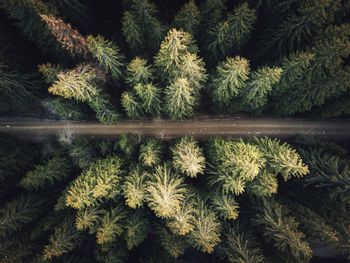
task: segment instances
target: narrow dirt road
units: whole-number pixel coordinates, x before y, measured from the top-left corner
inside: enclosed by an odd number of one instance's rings
[[[226,118],[204,117],[193,120],[180,121],[160,120],[138,121],[123,121],[118,124],[110,126],[92,122],[73,122],[31,119],[24,120],[12,119],[0,119],[0,132],[7,133],[17,136],[32,139],[39,139],[51,135],[55,135],[59,136],[63,134],[76,136],[85,135],[100,137],[114,137],[121,134],[137,134],[167,139],[179,136],[190,135],[197,137],[222,136],[242,137],[255,136],[268,136],[284,138],[293,136],[298,134],[322,137],[329,137],[335,139],[350,139],[350,120],[316,121],[312,121],[300,119],[252,118]]]

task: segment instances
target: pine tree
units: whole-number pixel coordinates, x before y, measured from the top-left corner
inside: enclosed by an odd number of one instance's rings
[[[127,205],[131,208],[135,209],[141,207],[145,201],[147,192],[146,191],[146,187],[147,179],[148,181],[150,175],[145,171],[142,170],[141,167],[138,166],[132,169],[131,169],[127,176],[126,175],[125,180],[123,185],[123,189],[125,200],[126,205]]]
[[[189,0],[174,17],[173,26],[174,27],[189,33],[193,36],[197,35],[200,23],[200,12],[194,0]]]
[[[94,58],[96,58],[100,66],[116,80],[120,79],[122,75],[122,70],[124,57],[121,53],[117,45],[112,42],[105,39],[100,35],[96,37],[89,35],[86,40],[86,44],[88,49]]]
[[[263,67],[251,73],[249,79],[244,87],[241,91],[242,103],[243,104],[242,109],[245,110],[258,110],[267,104],[268,98],[273,88],[279,81],[283,69],[277,67],[273,68],[267,67]]]
[[[95,232],[98,223],[103,214],[103,210],[99,207],[94,206],[96,207],[88,207],[84,209],[78,210],[76,215],[75,218],[75,228],[80,231],[87,230],[91,232]]]
[[[186,32],[174,29],[170,29],[165,38],[161,44],[160,49],[155,58],[155,64],[158,68],[161,74],[162,78],[166,80],[170,80],[174,78],[179,72],[179,66],[181,62],[183,55],[187,52],[196,53],[198,49],[195,44],[190,34]]]
[[[166,87],[165,94],[165,110],[168,116],[172,119],[183,119],[191,117],[194,115],[194,110],[196,99],[193,93],[193,90],[189,82],[186,78],[177,78],[174,82],[170,83],[170,85]]]
[[[101,95],[94,97],[92,101],[89,102],[89,106],[96,112],[96,118],[101,122],[105,124],[110,125],[114,124],[118,122],[120,118],[120,116],[116,111],[114,107],[111,103],[110,101],[110,97],[106,94],[101,94]]]
[[[95,69],[91,65],[87,64],[83,64],[78,66],[72,70],[62,72],[57,75],[58,81],[57,79],[49,89],[50,93],[61,96],[65,98],[72,98],[78,101],[88,102],[92,101],[94,97],[99,96],[101,92],[100,91],[96,84],[97,73]]]
[[[238,224],[233,225],[235,226],[228,226],[225,232],[225,238],[223,244],[223,250],[226,256],[229,263],[260,263],[267,262],[263,255],[262,249],[258,247],[252,235],[248,232],[242,231],[242,227]]]
[[[304,239],[305,237],[303,233],[298,230],[298,223],[293,217],[287,216],[283,213],[283,206],[272,200],[264,200],[261,205],[262,211],[256,218],[255,223],[263,227],[262,234],[267,241],[272,243],[275,248],[286,257],[286,262],[309,262],[312,256],[312,251],[308,243]]]
[[[191,137],[182,137],[172,150],[173,156],[173,167],[178,170],[190,177],[194,178],[199,175],[204,173],[205,163],[205,159],[202,151],[195,139]]]
[[[178,236],[174,234],[169,231],[164,227],[162,227],[158,226],[156,232],[163,248],[174,258],[176,258],[184,254],[186,248],[187,248],[188,244],[187,240],[180,236]]]
[[[110,209],[106,210],[103,211],[103,215],[100,221],[97,226],[96,231],[96,242],[101,245],[114,242],[118,236],[121,236],[123,232],[123,221],[126,215],[124,210],[121,206],[117,206],[115,207],[111,207]]]
[[[141,118],[139,117],[143,116],[143,111],[137,99],[133,93],[129,91],[124,91],[121,97],[121,102],[123,107],[126,112],[127,116],[130,118]]]
[[[310,167],[310,175],[305,178],[305,184],[323,188],[328,189],[331,199],[341,200],[341,202],[350,203],[348,184],[350,178],[350,173],[349,164],[347,160],[343,159],[338,156],[325,153],[316,149],[311,149],[307,151],[300,151],[303,157]]]
[[[83,105],[78,103],[77,101],[73,101],[68,99],[60,98],[62,97],[58,97],[51,100],[45,101],[43,102],[44,106],[53,114],[65,120],[82,120],[87,118],[87,114],[81,109],[84,109]]]
[[[52,15],[40,15],[41,19],[46,23],[49,30],[60,44],[73,55],[79,55],[84,57],[87,55],[88,51],[86,40],[77,30],[72,28],[70,24],[65,23],[63,20]]]
[[[44,80],[47,84],[51,84],[57,80],[57,76],[61,71],[62,73],[63,69],[60,65],[56,64],[48,63],[44,63],[46,64],[42,64],[38,65],[38,70],[41,74],[43,76]]]
[[[265,159],[263,158],[263,154],[256,146],[246,143],[241,140],[237,141],[226,141],[222,139],[213,140],[210,146],[210,153],[214,167],[210,181],[211,185],[217,184],[222,187],[225,192],[237,195],[242,194],[244,191],[247,183],[251,181],[258,176],[261,171],[265,168]]]
[[[183,178],[180,177],[171,170],[169,165],[165,163],[156,167],[153,175],[152,173],[150,180],[147,184],[147,189],[148,197],[147,195],[148,206],[155,212],[158,217],[167,218],[173,216],[180,207],[183,201],[187,191],[185,186],[183,182]]]
[[[9,236],[18,231],[22,230],[24,227],[38,219],[43,211],[45,203],[43,199],[39,196],[31,194],[21,194],[13,200],[7,202],[0,210],[0,237],[4,237]]]
[[[148,218],[148,214],[143,210],[137,210],[136,212],[132,211],[130,215],[129,214],[128,219],[125,225],[125,241],[126,239],[128,249],[130,250],[140,245],[146,238],[150,229],[150,223]]]
[[[160,142],[154,139],[147,139],[140,147],[140,151],[139,160],[140,164],[146,167],[153,167],[161,162],[162,146]]]
[[[259,149],[263,154],[264,158],[266,158],[268,167],[276,174],[281,174],[285,181],[289,180],[292,176],[295,177],[301,177],[307,175],[309,172],[308,166],[304,164],[299,155],[299,154],[286,143],[282,143],[276,139],[271,139],[266,137],[264,138],[255,138],[254,140]]]
[[[247,183],[247,192],[252,195],[259,197],[271,197],[272,195],[277,193],[278,189],[278,184],[277,175],[274,173],[269,172],[263,169],[257,177],[250,182]]]
[[[221,240],[220,238],[221,226],[214,212],[209,209],[209,208],[205,206],[204,202],[199,200],[195,209],[194,228],[190,234],[189,238],[191,242],[194,246],[198,248],[202,251],[206,253],[212,253],[215,247]]]
[[[147,65],[147,60],[139,57],[135,57],[127,66],[126,71],[126,76],[125,80],[129,85],[134,86],[138,84],[146,84],[150,82],[153,78],[154,71],[152,67],[149,65]]]
[[[64,219],[64,221],[59,224],[55,227],[54,232],[50,237],[49,244],[45,246],[42,255],[44,261],[48,260],[50,261],[54,258],[59,257],[71,251],[77,247],[81,241],[81,237],[80,233],[75,230],[74,225],[74,221],[73,216],[69,215]]]
[[[34,170],[30,171],[22,178],[20,182],[20,186],[26,189],[30,190],[34,189],[38,189],[54,185],[57,182],[64,180],[69,174],[69,170],[71,167],[68,162],[66,158],[59,156],[55,156],[44,163],[36,166]]]
[[[300,4],[294,12],[292,8],[285,8],[290,11],[283,17],[283,21],[274,25],[277,25],[268,30],[260,44],[259,47],[261,54],[278,55],[284,55],[292,51],[295,51],[301,48],[306,43],[326,24],[333,22],[334,18],[335,12],[340,6],[340,1],[334,1],[328,0],[324,1],[318,0],[313,1],[307,1]]]
[[[237,56],[233,58],[229,57],[223,62],[219,63],[217,67],[216,72],[212,79],[211,90],[211,94],[215,109],[216,108],[221,109],[225,109],[230,108],[233,98],[237,96],[244,87],[246,81],[250,70],[248,60]]]
[[[140,24],[137,21],[136,15],[129,11],[125,11],[123,14],[122,21],[122,32],[128,44],[129,48],[133,54],[139,53],[141,51],[144,44],[143,39],[142,29]]]
[[[203,5],[200,11],[201,11],[201,22],[200,24],[201,40],[206,39],[203,37],[206,37],[208,32],[214,27],[222,20],[223,20],[225,15],[226,7],[227,0],[206,0]]]
[[[149,83],[147,84],[141,85],[143,84],[138,84],[134,87],[134,91],[138,98],[140,102],[140,104],[144,112],[149,115],[153,117],[158,117],[161,113],[161,91],[156,85]]]
[[[119,192],[121,165],[121,160],[115,156],[110,156],[104,159],[100,159],[93,163],[79,176],[72,182],[66,196],[66,205],[76,209],[80,209],[92,206],[103,200],[113,199]]]
[[[220,60],[241,50],[248,40],[250,36],[257,18],[254,9],[249,8],[248,3],[242,3],[235,7],[232,14],[230,14],[226,20],[220,22],[213,28],[209,32],[208,40],[210,41],[207,48],[208,52],[213,60],[216,61]]]
[[[238,218],[239,213],[238,208],[239,208],[238,204],[234,198],[233,196],[216,191],[210,198],[211,202],[211,206],[218,216],[219,215],[222,219],[227,220],[234,220]]]

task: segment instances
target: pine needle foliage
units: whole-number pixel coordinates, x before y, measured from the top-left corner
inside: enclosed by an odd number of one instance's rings
[[[199,9],[194,0],[189,0],[174,17],[173,25],[174,27],[189,33],[193,36],[197,35],[200,23],[200,13]]]
[[[262,234],[267,241],[272,242],[273,246],[283,254],[286,258],[287,262],[309,262],[312,256],[312,251],[309,245],[305,240],[305,235],[298,230],[298,222],[292,217],[284,215],[282,206],[276,202],[272,200],[267,201],[265,200],[262,207],[263,209],[262,213],[257,216],[255,223],[262,226],[263,230]]]
[[[103,210],[99,207],[87,207],[87,208],[79,210],[77,212],[75,219],[75,225],[76,229],[80,231],[87,230],[94,232],[99,221],[102,216],[103,212]]]
[[[152,66],[147,64],[147,60],[139,57],[135,57],[135,58],[131,60],[126,69],[126,76],[125,80],[129,85],[134,86],[138,84],[146,84],[150,82],[153,78],[154,71],[152,67],[150,67]]]
[[[204,173],[205,163],[205,159],[202,151],[198,144],[193,137],[182,137],[172,150],[173,156],[173,167],[178,170],[192,178],[198,177],[197,176]]]
[[[257,177],[247,184],[247,192],[252,195],[259,197],[271,197],[272,195],[277,193],[278,189],[278,181],[277,177],[275,173],[272,173],[266,170],[264,170],[260,172],[260,173]]]
[[[187,191],[183,178],[182,178],[172,171],[169,164],[165,163],[155,167],[155,170],[147,184],[147,191],[148,195],[147,197],[148,205],[155,213],[159,217],[164,218],[168,218],[174,215],[181,206]]]
[[[131,118],[135,119],[140,118],[143,114],[143,112],[139,102],[133,93],[129,91],[124,91],[121,97],[121,102],[124,109],[128,117]]]
[[[154,117],[159,117],[162,111],[161,91],[159,87],[158,87],[154,84],[151,83],[143,84],[140,83],[135,86],[134,87],[134,91],[139,101],[139,103],[142,108],[143,112],[147,115]]]
[[[125,200],[126,205],[134,209],[141,207],[146,199],[147,195],[146,188],[148,178],[149,179],[150,175],[139,166],[136,167],[131,169],[127,176],[126,175],[125,180],[123,184],[123,189]]]
[[[94,58],[96,58],[100,66],[116,80],[118,80],[122,75],[122,70],[124,57],[121,53],[117,45],[110,41],[99,35],[95,37],[90,35],[86,40],[87,47],[90,52]]]
[[[254,140],[260,151],[262,151],[265,159],[266,158],[269,167],[274,173],[281,174],[285,181],[289,180],[292,177],[302,177],[308,174],[309,172],[308,166],[304,164],[296,150],[291,148],[288,144],[282,143],[276,139],[271,139],[266,137],[264,138],[255,138]]]
[[[186,248],[187,248],[188,244],[187,240],[183,237],[175,235],[165,228],[159,226],[157,229],[157,233],[161,244],[164,248],[169,254],[171,257],[176,258],[184,254]]]
[[[210,199],[211,201],[211,206],[218,216],[219,215],[222,219],[227,220],[234,220],[238,218],[239,213],[238,208],[239,208],[238,204],[232,195],[225,194],[221,192],[215,192]]]
[[[160,164],[162,155],[162,148],[163,148],[161,144],[158,140],[152,139],[147,139],[142,145],[141,143],[140,150],[139,161],[143,166],[148,167],[153,167],[156,165]]]
[[[63,180],[69,175],[69,171],[71,167],[68,162],[67,158],[59,156],[55,156],[43,164],[36,166],[34,170],[30,171],[22,178],[20,182],[20,186],[26,189],[38,189],[51,186],[58,182]]]
[[[125,237],[124,237],[126,241],[128,249],[130,250],[140,245],[146,238],[150,229],[150,223],[148,218],[148,214],[143,210],[137,210],[136,212],[132,211],[125,225]]]
[[[66,195],[66,205],[75,209],[81,209],[95,205],[103,200],[113,199],[120,191],[119,186],[120,186],[121,164],[121,160],[115,156],[110,156],[104,159],[100,159],[93,163],[79,176],[73,181]]]

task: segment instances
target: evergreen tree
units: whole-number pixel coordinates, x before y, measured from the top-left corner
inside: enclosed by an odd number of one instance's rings
[[[42,212],[45,204],[43,199],[36,195],[30,194],[21,194],[13,200],[7,202],[0,210],[0,237],[5,237],[23,229],[24,227],[38,219]]]
[[[248,40],[251,34],[254,25],[257,18],[256,17],[255,10],[250,8],[247,3],[242,3],[235,7],[232,14],[230,14],[226,20],[220,22],[213,28],[209,32],[209,37],[208,35],[209,43],[207,48],[209,56],[215,61],[220,60],[241,50]]]
[[[135,54],[135,53],[139,53],[141,51],[144,44],[143,41],[143,37],[142,30],[141,26],[137,21],[136,15],[129,11],[125,11],[123,14],[122,21],[122,32],[131,51]]]
[[[71,251],[76,248],[79,244],[81,240],[81,235],[75,230],[73,217],[69,214],[64,220],[64,221],[60,223],[55,227],[54,232],[50,237],[49,242],[44,248],[42,255],[43,260],[47,260],[51,261],[53,259],[61,256]]]
[[[54,185],[57,181],[61,181],[65,179],[69,174],[69,170],[71,167],[69,164],[67,159],[59,156],[55,156],[43,164],[36,166],[34,170],[30,171],[22,178],[20,182],[20,186],[26,189],[38,189]]]
[[[183,119],[191,117],[194,115],[194,110],[196,99],[193,93],[193,90],[189,82],[186,78],[177,78],[174,82],[170,83],[170,85],[166,87],[165,94],[165,110],[167,114],[173,119]]]
[[[200,23],[200,12],[194,0],[189,0],[174,17],[173,26],[174,27],[189,33],[193,36],[197,35]]]
[[[80,209],[94,205],[103,200],[113,199],[120,191],[119,187],[120,183],[121,161],[117,156],[110,156],[106,158],[98,160],[90,165],[85,171],[73,181],[66,195],[66,205],[76,209]]]
[[[278,83],[282,72],[281,68],[262,67],[256,71],[252,72],[249,79],[244,87],[241,91],[242,103],[243,104],[242,109],[245,110],[258,110],[267,104],[268,97],[270,94],[275,84]]]
[[[51,99],[53,100],[44,101],[44,105],[49,111],[50,112],[64,120],[82,120],[87,118],[87,114],[81,109],[84,109],[83,105],[78,103],[77,101],[74,101],[66,99],[59,97],[55,98]]]
[[[137,210],[136,212],[132,211],[128,218],[128,219],[125,226],[125,241],[126,239],[128,249],[130,250],[140,245],[146,238],[150,229],[150,223],[147,217],[149,215],[142,210]]]
[[[212,79],[211,90],[211,94],[215,107],[221,109],[226,109],[231,107],[232,99],[237,96],[244,87],[245,82],[248,78],[249,70],[250,72],[249,64],[248,60],[237,56],[233,58],[229,57],[223,62],[219,63],[217,67],[216,72]]]
[[[94,58],[96,58],[100,66],[115,79],[118,80],[122,75],[122,70],[124,57],[121,53],[117,45],[112,42],[105,39],[100,35],[96,37],[89,35],[86,40],[86,44],[88,49],[91,53]]]
[[[191,242],[194,246],[198,248],[202,251],[208,253],[212,253],[216,245],[221,241],[220,236],[221,226],[214,212],[207,207],[205,205],[203,201],[198,201],[195,211],[194,228],[190,234],[189,238]]]
[[[97,225],[99,221],[103,214],[103,210],[99,207],[94,206],[96,207],[88,207],[84,209],[78,210],[75,219],[75,228],[80,231],[87,230],[91,232],[95,232],[96,228]]]
[[[143,115],[143,111],[141,107],[139,101],[138,103],[137,99],[132,92],[126,91],[122,93],[121,100],[122,105],[125,110],[128,117],[131,118],[139,118]]]
[[[121,236],[123,232],[123,223],[122,223],[126,215],[122,207],[121,206],[118,206],[114,207],[109,208],[111,209],[105,210],[103,211],[103,215],[100,221],[97,226],[96,231],[96,242],[101,245],[114,242],[118,236]]]
[[[259,197],[271,197],[272,195],[277,193],[278,189],[278,181],[277,176],[275,173],[266,171],[268,170],[264,170],[260,172],[260,173],[257,177],[250,182],[247,183],[247,192],[252,195]]]
[[[281,174],[285,181],[289,180],[292,176],[297,177],[301,177],[307,175],[309,172],[308,166],[304,164],[300,157],[298,153],[287,144],[283,143],[276,139],[271,139],[266,137],[264,138],[255,138],[254,140],[259,149],[263,154],[267,161],[267,165],[271,171],[277,174]]]
[[[161,160],[162,148],[162,146],[160,142],[154,139],[147,139],[140,147],[140,151],[139,160],[140,164],[146,167],[153,167],[156,165],[160,164]]]
[[[140,104],[144,112],[149,115],[153,117],[158,117],[161,113],[161,91],[158,87],[153,84],[150,83],[142,85],[140,83],[135,86],[134,87],[135,94],[136,94],[140,102]]]
[[[337,98],[336,97],[336,102],[334,102],[335,98],[332,98],[330,102],[324,105],[320,110],[320,115],[322,119],[332,118],[336,117],[340,117],[344,115],[349,115],[350,113],[350,100],[346,93],[344,94]]]
[[[178,236],[174,234],[169,231],[164,227],[163,227],[158,226],[157,231],[158,237],[163,248],[174,258],[176,258],[184,254],[186,248],[187,248],[188,244],[187,240],[180,236]]]
[[[65,23],[63,20],[52,15],[41,14],[40,17],[46,24],[49,30],[60,44],[73,55],[87,56],[88,50],[86,40],[77,30],[72,28],[70,24]]]
[[[217,184],[222,187],[225,192],[237,195],[242,194],[244,191],[247,183],[251,181],[258,176],[261,171],[265,168],[265,159],[263,158],[263,154],[256,146],[243,142],[242,140],[238,141],[226,141],[222,139],[216,139],[211,142],[210,149],[210,153],[214,167],[210,181],[210,184]]]
[[[172,150],[173,156],[173,164],[174,168],[180,171],[190,177],[195,178],[200,174],[204,174],[205,163],[205,159],[202,151],[199,147],[197,142],[191,137],[182,137]]]
[[[138,165],[137,167],[136,167],[132,169],[131,170],[125,178],[123,189],[125,200],[126,205],[127,205],[131,208],[135,209],[141,207],[145,201],[147,192],[146,191],[146,187],[147,179],[148,181],[150,175],[146,172],[142,170]]]
[[[272,243],[275,248],[281,253],[282,253],[287,262],[309,262],[312,256],[312,251],[308,243],[304,239],[305,237],[303,233],[298,230],[298,223],[293,217],[287,216],[283,213],[283,206],[272,200],[264,200],[262,203],[262,212],[258,214],[255,223],[263,227],[262,234],[267,241]]]
[[[225,230],[225,236],[223,244],[223,250],[226,256],[229,263],[260,263],[267,262],[263,255],[262,249],[257,246],[256,242],[252,236],[249,232],[242,231],[242,227],[238,224],[233,225],[235,226],[228,226]]]
[[[56,64],[48,63],[44,63],[46,64],[42,64],[38,65],[38,70],[43,77],[45,82],[48,84],[52,84],[53,82],[57,80],[57,76],[61,71],[62,73],[63,69],[60,65]]]
[[[129,85],[134,86],[138,84],[146,84],[153,79],[154,70],[153,69],[150,65],[147,65],[147,60],[139,57],[135,57],[127,66],[126,71],[126,76],[125,80]]]
[[[201,40],[204,40],[207,36],[207,32],[208,32],[217,25],[220,21],[224,19],[225,15],[226,7],[227,0],[206,0],[203,5],[200,11],[201,11],[201,22],[200,24]]]
[[[171,170],[169,165],[165,163],[164,165],[159,165],[155,168],[155,172],[151,175],[150,180],[147,184],[147,189],[148,197],[147,195],[148,206],[155,212],[158,217],[167,218],[173,216],[180,207],[183,201],[187,191],[185,186],[183,182],[183,178],[180,177]]]
[[[239,208],[238,204],[234,198],[233,196],[216,191],[213,195],[212,193],[211,202],[212,208],[216,213],[218,215],[223,219],[226,220],[234,220],[238,218],[239,213],[238,208]]]

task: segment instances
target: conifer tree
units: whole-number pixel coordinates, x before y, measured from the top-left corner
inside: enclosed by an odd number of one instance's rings
[[[165,163],[166,164],[160,165],[155,168],[155,172],[151,175],[150,180],[147,184],[147,189],[148,197],[147,195],[148,206],[155,212],[158,217],[167,218],[173,216],[180,207],[183,201],[187,191],[182,178],[172,171],[169,165]]]
[[[249,64],[248,60],[237,56],[233,58],[229,57],[223,62],[219,63],[216,70],[216,74],[212,77],[211,92],[212,97],[215,107],[221,109],[226,108],[230,108],[230,104],[232,103],[232,99],[238,95],[244,86],[245,82],[248,78],[249,70],[250,72]]]
[[[215,167],[210,180],[210,184],[217,184],[222,187],[225,192],[237,195],[242,194],[244,191],[247,183],[251,181],[258,176],[261,171],[265,168],[265,160],[261,151],[256,146],[243,142],[242,140],[238,141],[225,141],[222,139],[215,139],[210,146],[210,153],[212,156],[212,164]]]
[[[158,226],[157,231],[158,236],[161,244],[164,249],[174,258],[176,258],[184,254],[186,248],[187,248],[188,244],[187,240],[183,237],[176,235],[172,233],[164,227]]]
[[[295,177],[301,177],[307,175],[309,172],[308,166],[304,164],[300,157],[298,153],[287,144],[283,143],[276,139],[271,139],[266,137],[264,138],[255,138],[254,140],[259,149],[263,154],[264,158],[266,158],[268,167],[276,174],[281,174],[285,181],[289,180],[292,176]]]
[[[226,6],[227,0],[206,0],[203,5],[200,11],[201,11],[201,22],[200,24],[201,40],[204,40],[207,35],[207,31],[208,32],[214,27],[222,20],[223,20],[225,16]]]
[[[132,92],[126,91],[122,94],[121,98],[121,102],[123,107],[126,112],[127,116],[130,118],[141,118],[139,117],[143,116],[143,111],[137,99]]]
[[[232,14],[229,14],[227,19],[218,23],[215,27],[210,30],[208,38],[210,42],[209,43],[207,48],[210,55],[214,61],[220,60],[232,54],[233,52],[237,54],[247,42],[251,34],[254,25],[257,18],[256,17],[255,10],[250,8],[247,3],[242,3],[235,7]]]
[[[210,198],[213,211],[215,211],[217,215],[219,215],[222,219],[227,220],[234,220],[238,218],[239,213],[238,208],[239,208],[238,204],[234,198],[233,196],[216,191],[212,196],[211,198]]]
[[[55,227],[54,232],[50,237],[49,244],[45,245],[42,255],[43,260],[47,260],[51,261],[53,259],[61,256],[71,251],[76,248],[79,244],[81,240],[81,235],[75,230],[74,225],[74,221],[73,216],[69,215],[64,219],[64,221],[60,223]]]
[[[150,229],[150,223],[147,217],[149,215],[143,210],[137,210],[136,212],[132,211],[131,212],[125,225],[125,241],[126,239],[128,249],[130,250],[140,245],[146,238]]]
[[[86,44],[88,49],[94,58],[96,58],[100,66],[115,79],[118,80],[122,75],[122,70],[124,57],[121,53],[117,45],[112,42],[105,39],[100,35],[96,37],[89,35],[86,40]]]
[[[53,114],[65,120],[82,120],[87,118],[87,114],[81,109],[84,109],[83,105],[76,101],[71,101],[73,100],[66,99],[59,97],[55,98],[51,99],[53,100],[48,100],[43,102],[44,106]]]
[[[204,203],[204,202],[199,200],[196,206],[195,211],[194,228],[191,232],[189,238],[191,242],[194,246],[198,248],[202,251],[206,253],[212,253],[216,245],[221,241],[220,236],[221,229],[221,225],[214,212],[209,209]]]
[[[117,206],[115,207],[111,207],[110,209],[106,210],[103,211],[103,215],[100,221],[97,226],[96,231],[96,242],[101,245],[114,242],[118,236],[121,236],[123,232],[123,225],[122,221],[123,221],[126,215],[122,207],[121,206]]]
[[[54,185],[56,182],[64,180],[69,174],[69,170],[71,167],[68,162],[66,158],[59,156],[55,156],[44,163],[36,166],[34,170],[30,171],[22,178],[20,182],[20,186],[26,189],[38,189]]]
[[[339,157],[339,156],[328,154],[315,149],[311,149],[307,151],[301,151],[303,157],[310,167],[310,175],[305,178],[305,185],[313,185],[317,187],[321,187],[329,190],[330,198],[333,199],[337,199],[343,202],[350,203],[350,198],[348,186],[348,183],[350,179],[350,171],[348,161]]]
[[[126,76],[125,80],[129,85],[134,86],[138,84],[146,84],[150,82],[153,78],[154,71],[152,67],[149,65],[147,65],[147,60],[139,57],[135,57],[127,66],[126,71]]]
[[[259,197],[271,197],[272,195],[277,193],[278,189],[278,184],[277,175],[274,173],[269,172],[266,170],[264,170],[260,172],[260,173],[257,177],[247,184],[247,192],[252,195]]]
[[[202,151],[195,139],[191,137],[182,137],[172,150],[173,156],[173,164],[174,168],[180,171],[190,177],[194,178],[199,175],[204,173],[205,163],[205,159]]]
[[[131,169],[131,170],[125,178],[124,184],[123,185],[123,189],[125,200],[126,205],[127,205],[131,208],[135,209],[141,207],[146,199],[146,187],[147,179],[148,181],[150,175],[145,171],[142,170],[141,167],[137,166],[137,167]]]
[[[140,147],[140,151],[139,160],[140,164],[146,167],[153,167],[161,162],[162,146],[160,142],[154,139],[147,139]]]
[[[189,0],[174,17],[173,25],[174,27],[189,33],[193,36],[197,35],[200,23],[200,12],[194,0]]]
[[[120,116],[116,111],[113,105],[111,104],[109,96],[106,94],[101,94],[100,96],[96,96],[93,100],[89,102],[89,106],[96,112],[96,118],[101,122],[108,125],[114,124],[118,122],[120,117]]]
[[[60,44],[73,55],[78,55],[86,57],[88,50],[86,40],[77,30],[72,28],[70,24],[64,22],[63,20],[52,15],[46,15],[42,14],[40,16],[42,20],[46,23],[49,30]]]
[[[131,51],[135,54],[135,53],[139,53],[141,51],[144,44],[143,41],[143,37],[142,30],[141,26],[137,21],[136,15],[129,11],[125,11],[123,14],[122,21],[122,32]]]
[[[193,90],[189,82],[186,78],[177,78],[174,82],[170,83],[170,85],[166,87],[165,94],[165,110],[167,114],[173,119],[183,119],[191,117],[194,115],[194,110],[196,99],[193,93]]]
[[[334,100],[336,98],[332,98],[330,102],[321,107],[320,111],[320,115],[323,119],[339,117],[345,115],[350,115],[350,101],[349,96],[346,95],[348,94],[344,94],[337,98],[335,103]]]
[[[39,196],[31,194],[22,194],[14,199],[7,202],[0,210],[0,237],[5,237],[10,235],[22,229],[27,225],[35,221],[41,214],[44,208],[43,206],[45,205],[44,200]]]
[[[62,73],[63,69],[60,65],[56,64],[48,63],[44,63],[46,64],[42,64],[38,65],[38,70],[43,77],[45,82],[48,84],[52,84],[53,82],[57,80],[57,76],[61,71]]]
[[[172,233],[178,235],[183,236],[189,234],[194,228],[194,223],[195,219],[194,215],[195,211],[195,204],[193,198],[194,197],[193,193],[188,193],[185,197],[185,198],[180,207],[175,213],[173,216],[167,219],[166,225],[170,230]]]
[[[260,109],[267,104],[268,97],[270,94],[275,84],[278,83],[283,69],[277,67],[273,68],[267,67],[262,67],[256,71],[252,72],[246,84],[242,90],[240,95],[242,99],[242,105],[243,110],[256,110]]]
[[[242,227],[238,224],[233,225],[235,226],[228,226],[225,232],[225,236],[223,244],[223,250],[226,256],[229,263],[260,263],[267,262],[263,255],[262,249],[258,247],[252,235],[248,232],[242,231]]]
[[[144,112],[148,115],[155,117],[159,116],[161,113],[161,90],[155,85],[151,83],[145,84],[144,85],[139,83],[135,86],[134,87],[135,94],[136,94],[140,102],[140,104]]]
[[[120,191],[119,191],[121,167],[121,160],[115,156],[110,156],[104,159],[100,159],[93,163],[79,176],[73,181],[66,195],[66,205],[73,208],[78,209],[92,206],[103,200],[113,199]]]
[[[262,234],[267,241],[272,243],[275,248],[281,253],[283,254],[287,262],[309,262],[312,256],[312,251],[308,243],[304,240],[305,236],[303,233],[298,230],[298,223],[293,217],[287,216],[283,213],[283,206],[272,200],[264,200],[262,203],[262,212],[258,214],[255,223],[263,227]]]
[[[97,206],[93,206],[95,207],[88,207],[84,209],[78,210],[77,213],[75,217],[75,228],[80,231],[87,230],[91,232],[95,232],[96,228],[97,225],[99,221],[103,214],[103,210],[99,207]]]

